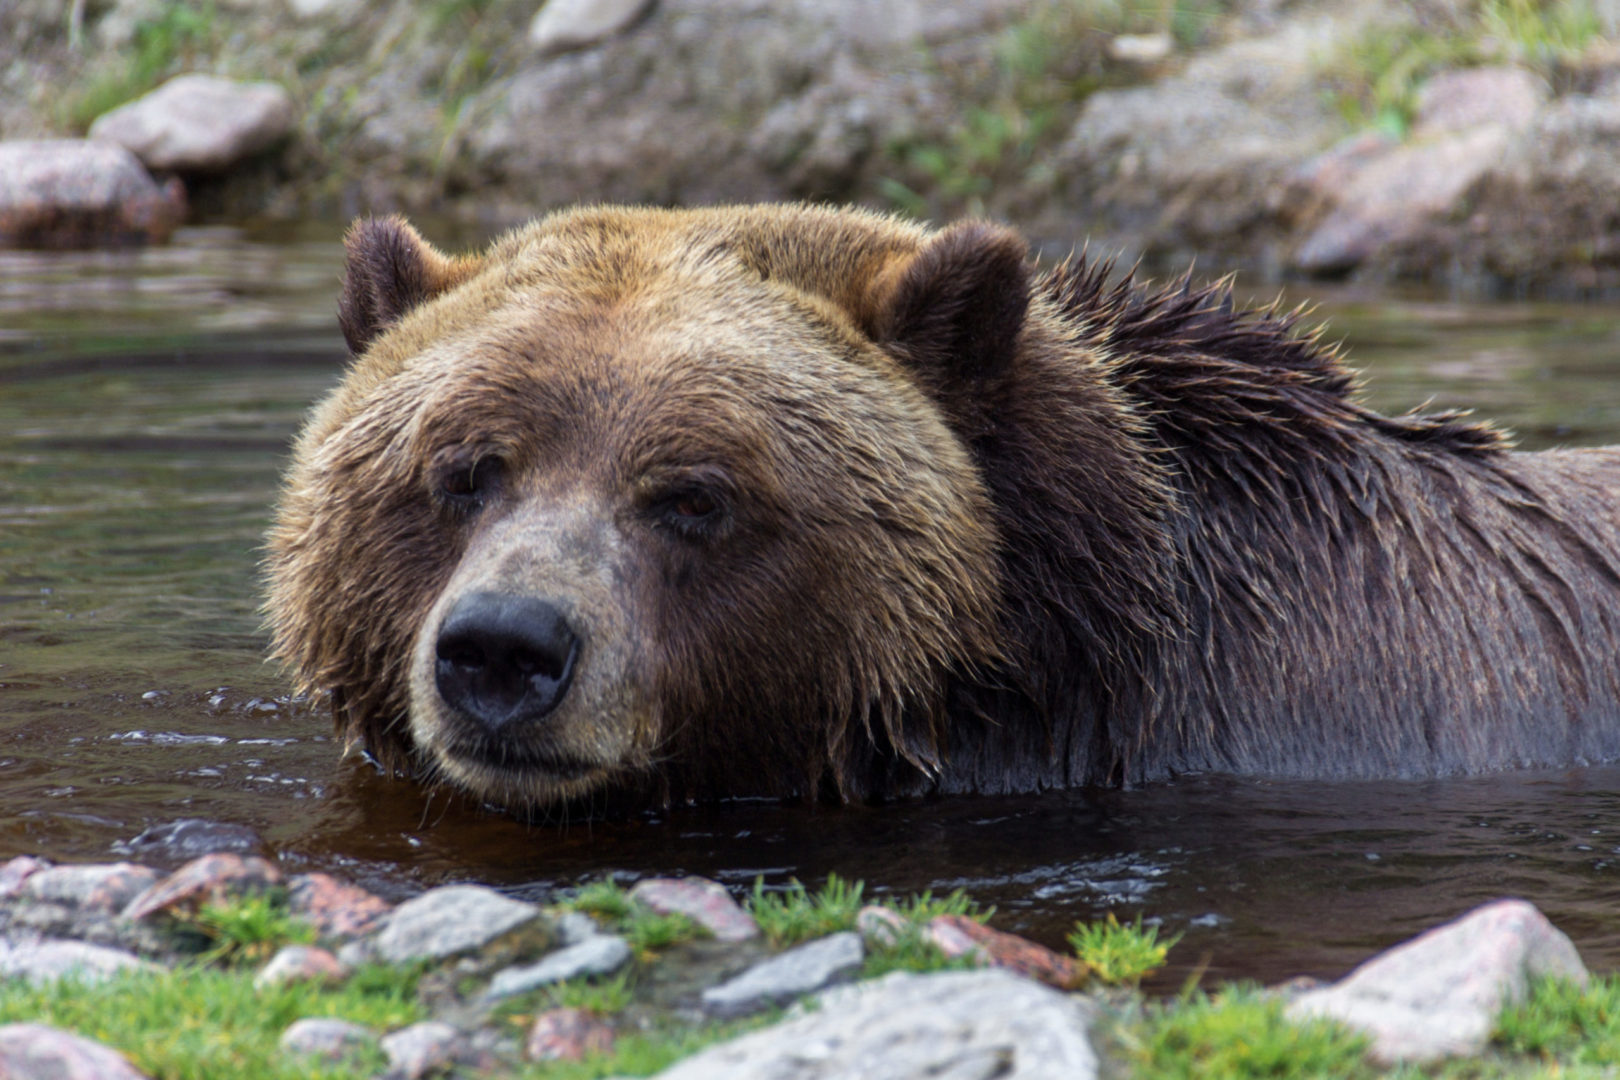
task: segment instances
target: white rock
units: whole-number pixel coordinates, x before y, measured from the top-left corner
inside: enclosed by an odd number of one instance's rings
[[[274,144],[291,130],[294,109],[289,93],[277,84],[265,82],[243,83],[202,74],[176,76],[149,94],[100,116],[90,127],[90,137],[111,141],[127,148],[150,168],[178,172],[218,172]]]
[[[530,24],[529,41],[542,52],[560,52],[592,45],[623,30],[635,22],[650,8],[652,0],[546,0]]]
[[[382,962],[399,965],[420,959],[440,960],[480,949],[497,939],[541,917],[541,910],[535,905],[512,899],[484,886],[453,885],[433,889],[400,905],[392,912],[372,944],[371,950]],[[344,952],[340,951],[339,959],[348,962]]]
[[[816,991],[860,966],[864,959],[864,947],[859,933],[845,931],[796,947],[752,967],[725,983],[705,990],[701,997],[706,1011],[722,1016],[737,1016],[775,1005],[784,1004],[802,995]]]
[[[441,1021],[423,1021],[394,1032],[382,1038],[380,1044],[389,1061],[388,1080],[415,1080],[441,1071],[452,1064],[461,1040],[460,1030],[449,1024]]]
[[[69,977],[88,983],[98,982],[125,971],[161,971],[160,967],[123,950],[74,941],[46,939],[40,941],[15,944],[0,942],[0,976],[26,979],[35,983],[43,983]]]
[[[333,1063],[340,1062],[378,1045],[378,1039],[372,1031],[360,1024],[337,1018],[318,1017],[297,1020],[286,1028],[279,1040],[279,1046],[285,1053],[314,1056]]]
[[[539,987],[574,978],[607,974],[617,970],[631,959],[631,949],[624,939],[613,935],[599,934],[547,955],[535,964],[505,969],[494,976],[485,994],[485,1000],[493,1000],[526,992]]]
[[[1369,960],[1338,983],[1299,995],[1287,1008],[1291,1018],[1328,1016],[1373,1036],[1373,1056],[1385,1062],[1431,1060],[1448,1056],[1477,1054],[1485,1048],[1497,1015],[1507,1004],[1524,1000],[1530,980],[1540,977],[1566,978],[1584,986],[1589,976],[1572,942],[1527,901],[1507,900],[1491,903]]]
[[[1089,1080],[1097,1075],[1098,1059],[1088,1039],[1089,1012],[1078,1000],[1002,970],[928,974],[897,973],[823,994],[815,1011],[710,1048],[658,1074],[661,1080],[822,1080],[861,1077],[933,1077],[945,1080]]]

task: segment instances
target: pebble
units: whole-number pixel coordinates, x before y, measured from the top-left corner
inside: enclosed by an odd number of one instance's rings
[[[98,982],[124,971],[158,971],[162,968],[127,951],[77,941],[45,939],[38,941],[13,943],[0,940],[0,975],[13,978],[25,978],[37,984],[71,976],[84,983]]]
[[[288,882],[288,910],[314,926],[323,937],[345,938],[366,934],[377,928],[393,909],[388,902],[358,886],[342,882],[325,873],[311,873],[294,876]]]
[[[159,879],[157,871],[128,862],[121,863],[58,866],[40,870],[30,875],[22,882],[17,894],[21,899],[57,903],[79,909],[111,913],[118,911]]]
[[[860,967],[866,953],[859,933],[844,931],[798,946],[753,966],[731,980],[702,992],[702,1002],[706,1011],[722,1017],[735,1017],[787,1002],[803,994],[818,990]]]
[[[378,1046],[378,1039],[374,1032],[362,1025],[341,1019],[321,1017],[299,1019],[285,1029],[279,1040],[279,1046],[285,1053],[313,1056],[332,1063],[342,1062]]]
[[[760,931],[755,920],[742,909],[719,883],[700,877],[693,876],[677,879],[661,878],[647,879],[637,883],[630,891],[630,897],[658,913],[677,913],[685,915],[710,932],[715,939],[724,942],[738,942],[758,936]]]
[[[167,878],[153,885],[129,902],[122,915],[135,922],[162,912],[196,911],[206,904],[219,904],[234,896],[266,890],[281,883],[282,875],[274,864],[258,856],[219,853],[203,856],[185,864]]]
[[[392,912],[372,943],[372,952],[385,963],[400,965],[420,960],[440,960],[487,949],[509,935],[515,935],[537,951],[550,940],[550,927],[538,906],[509,898],[490,888],[473,885],[449,885],[430,890],[400,905]]]
[[[608,1054],[612,1049],[615,1035],[610,1027],[587,1010],[576,1008],[559,1008],[540,1013],[531,1026],[525,1045],[525,1053],[531,1061],[579,1061],[591,1054]]]
[[[285,946],[276,953],[255,976],[253,984],[257,989],[265,989],[290,983],[307,982],[334,984],[343,981],[349,974],[348,969],[329,951],[316,946],[295,944]]]
[[[111,1048],[69,1032],[38,1023],[16,1023],[0,1026],[0,1078],[7,1080],[147,1080],[146,1075],[133,1067],[124,1056]]]
[[[385,1080],[416,1080],[446,1070],[455,1063],[463,1037],[457,1028],[447,1023],[429,1020],[417,1023],[389,1034],[380,1040],[380,1046],[390,1062]]]
[[[1062,955],[1020,936],[992,929],[965,915],[940,915],[929,922],[929,936],[949,956],[976,953],[985,964],[1010,970],[1061,989],[1071,989],[1083,985],[1089,973],[1085,965],[1072,957]]]
[[[613,973],[631,960],[632,950],[624,939],[614,935],[595,934],[576,944],[551,953],[536,963],[502,970],[494,976],[484,996],[489,1001],[524,993],[539,987],[574,978]]]

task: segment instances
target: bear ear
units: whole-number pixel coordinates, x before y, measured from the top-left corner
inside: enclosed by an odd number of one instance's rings
[[[362,354],[375,338],[413,308],[472,276],[482,264],[477,257],[448,258],[427,243],[403,217],[357,219],[345,236],[346,262],[344,279],[339,301],[339,323],[350,350],[355,355]]]
[[[944,229],[914,256],[887,268],[876,281],[871,329],[874,340],[919,365],[969,378],[994,374],[1013,356],[1029,305],[1031,279],[1026,241],[1012,229],[970,220]]]

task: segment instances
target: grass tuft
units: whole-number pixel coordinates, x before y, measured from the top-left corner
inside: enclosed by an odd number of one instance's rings
[[[1173,1080],[1220,1077],[1224,1080],[1289,1080],[1311,1078],[1353,1080],[1374,1075],[1365,1059],[1366,1039],[1330,1021],[1320,1020],[1297,1024],[1284,1017],[1284,1004],[1252,987],[1239,986],[1212,997],[1197,992],[1177,1002],[1149,1007],[1142,1027],[1120,1034],[1123,1049],[1136,1075]]]
[[[1133,924],[1121,925],[1111,911],[1104,922],[1078,923],[1067,939],[1076,954],[1090,969],[1093,974],[1107,983],[1135,985],[1146,975],[1164,965],[1168,952],[1180,939],[1180,935],[1159,942],[1157,925],[1144,927],[1140,914]]]
[[[1620,1064],[1620,973],[1595,979],[1584,989],[1567,980],[1545,979],[1535,981],[1525,1002],[1506,1008],[1499,1018],[1493,1039],[1500,1048],[1550,1061],[1587,1066],[1610,1066]]]
[[[207,904],[188,921],[211,942],[202,955],[203,960],[229,965],[257,964],[265,961],[285,944],[312,944],[317,938],[315,928],[290,914],[285,907],[285,892],[280,890],[242,895],[222,904]]]
[[[782,947],[841,931],[854,929],[857,916],[863,904],[864,883],[847,881],[832,873],[822,888],[812,894],[796,878],[783,890],[766,891],[762,878],[757,878],[746,906],[769,941],[775,946]]]

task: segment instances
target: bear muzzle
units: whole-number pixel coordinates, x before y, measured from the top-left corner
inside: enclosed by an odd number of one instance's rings
[[[581,640],[556,606],[544,599],[477,591],[459,599],[442,621],[435,646],[435,683],[442,701],[494,737],[509,727],[540,721],[555,710],[569,691],[580,650]]]

